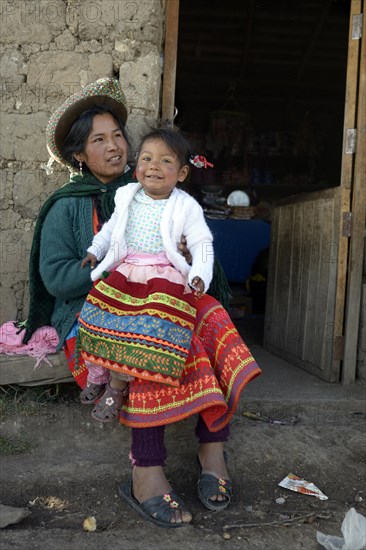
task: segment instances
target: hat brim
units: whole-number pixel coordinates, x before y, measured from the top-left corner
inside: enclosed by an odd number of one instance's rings
[[[70,106],[64,114],[60,118],[54,131],[55,143],[61,157],[62,148],[65,140],[72,126],[79,116],[85,111],[93,107],[100,105],[106,105],[111,107],[112,112],[122,120],[125,125],[127,118],[127,111],[124,105],[107,95],[100,95],[102,96],[97,96],[80,99],[79,101]]]
[[[54,113],[51,117],[46,128],[46,138],[47,148],[52,158],[62,165],[74,170],[70,163],[62,157],[62,153],[64,146],[65,140],[75,122],[82,113],[91,108],[101,105],[108,106],[115,117],[126,124],[128,114],[126,98],[118,80],[110,77],[105,77],[86,85],[78,92],[69,97]]]

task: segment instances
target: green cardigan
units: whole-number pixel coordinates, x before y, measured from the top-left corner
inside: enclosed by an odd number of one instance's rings
[[[114,195],[117,188],[133,180],[132,172],[130,169],[107,185],[103,184],[88,172],[82,176],[76,175],[66,184],[50,196],[41,208],[35,228],[29,264],[29,311],[26,323],[26,332],[23,342],[27,343],[36,329],[42,326],[52,324],[57,330],[59,337],[58,349],[61,348],[92,285],[89,266],[81,269],[81,261],[85,256],[93,238],[93,197],[99,197],[101,215],[105,221],[112,215],[114,208]]]
[[[44,222],[41,237],[40,261],[39,265],[40,275],[49,294],[55,298],[51,322],[59,336],[59,349],[64,343],[65,339],[76,319],[76,314],[80,312],[85,298],[92,286],[90,275],[90,264],[81,270],[81,261],[86,255],[86,251],[93,239],[93,204],[92,197],[71,197],[59,199],[51,208]]]

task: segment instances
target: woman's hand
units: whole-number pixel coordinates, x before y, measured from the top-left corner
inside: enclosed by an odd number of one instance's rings
[[[203,295],[204,291],[204,286],[205,286],[203,281],[200,277],[196,276],[192,281],[190,286],[194,289],[194,296],[198,298],[199,298]]]
[[[88,253],[86,257],[82,260],[81,267],[82,268],[84,268],[88,263],[92,264],[90,266],[91,269],[94,269],[96,265],[97,261],[97,260],[96,256],[90,253]]]
[[[180,252],[184,257],[187,262],[187,263],[191,265],[192,261],[192,256],[190,252],[187,247],[186,238],[182,235],[180,243],[178,245],[178,249]]]

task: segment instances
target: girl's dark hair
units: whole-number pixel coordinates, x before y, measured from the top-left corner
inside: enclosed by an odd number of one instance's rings
[[[130,145],[128,136],[126,132],[123,120],[115,114],[110,106],[101,104],[86,110],[80,115],[73,124],[64,142],[61,153],[66,162],[72,165],[73,167],[78,168],[79,164],[77,160],[75,159],[74,154],[83,152],[85,149],[87,139],[92,129],[94,116],[96,115],[108,113],[114,118],[124,137],[130,150]],[[86,171],[88,166],[83,166]]]
[[[183,135],[177,130],[169,128],[158,128],[154,129],[144,136],[138,150],[138,156],[140,153],[145,142],[152,140],[162,140],[176,155],[179,161],[181,167],[185,165],[190,166],[191,149],[189,143]]]

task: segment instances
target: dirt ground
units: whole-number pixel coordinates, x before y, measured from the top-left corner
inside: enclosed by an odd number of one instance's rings
[[[196,458],[197,445],[193,433],[195,418],[167,428],[166,440],[169,456],[166,472],[171,483],[192,511],[194,519],[191,525],[180,529],[161,529],[144,521],[117,496],[117,485],[127,479],[130,471],[128,456],[130,441],[129,430],[117,424],[101,425],[90,418],[90,409],[79,404],[76,397],[60,402],[43,404],[32,415],[17,411],[4,416],[1,426],[2,437],[23,445],[23,452],[1,456],[1,501],[4,505],[29,508],[31,514],[20,523],[3,529],[0,534],[1,549],[59,549],[96,550],[101,548],[154,549],[184,547],[188,550],[209,549],[290,550],[321,548],[316,541],[316,530],[339,536],[342,519],[351,506],[366,516],[366,493],[365,412],[358,410],[333,410],[331,416],[328,411],[308,407],[295,410],[300,420],[296,425],[276,425],[251,420],[243,415],[248,406],[245,393],[232,425],[232,436],[227,446],[229,470],[234,484],[234,496],[231,506],[222,513],[210,512],[201,505],[196,494],[197,471]],[[278,484],[290,471],[316,484],[330,499],[325,501],[279,488]],[[82,525],[86,516],[96,516],[97,531],[85,533]],[[275,503],[278,497],[285,497],[285,504]],[[294,411],[279,411],[285,417]]]

